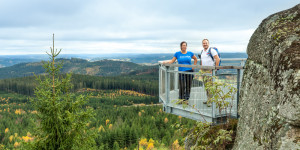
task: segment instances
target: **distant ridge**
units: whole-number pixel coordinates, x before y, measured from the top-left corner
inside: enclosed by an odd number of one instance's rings
[[[145,64],[156,64],[158,61],[163,60],[172,59],[172,58],[174,54],[172,53],[148,54],[134,54],[128,53],[120,54],[122,53],[119,53],[115,54],[62,54],[58,57],[68,59],[75,58],[84,59],[92,62],[93,61],[106,60],[104,59],[110,60],[129,61],[129,62]],[[0,55],[0,68],[7,67],[17,64],[21,63],[38,62],[42,61],[43,60],[48,60],[48,56],[44,54],[35,54],[31,55]],[[246,53],[241,53],[237,52],[231,53],[223,53],[221,52],[222,59],[223,58],[246,58],[248,57]],[[191,51],[197,54],[201,52],[199,51]]]
[[[61,70],[62,73],[68,73],[72,72],[72,73],[88,75],[103,76],[115,76],[125,74],[152,74],[150,73],[157,71],[155,69],[153,70],[152,68],[158,68],[155,66],[150,66],[142,65],[130,62],[122,61],[107,60],[103,60],[92,62],[90,62],[84,59],[74,58],[69,59],[61,58],[60,58],[56,60],[59,61],[57,62],[63,61],[64,64],[62,69]],[[18,64],[8,67],[0,68],[0,79],[9,78],[22,77],[27,76],[31,76],[34,74],[32,73],[39,74],[43,74],[44,70],[42,66],[43,62],[32,62],[30,63],[22,63]]]

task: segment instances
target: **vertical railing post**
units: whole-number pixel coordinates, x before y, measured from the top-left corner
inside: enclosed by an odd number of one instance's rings
[[[245,70],[241,69],[243,70],[240,70],[240,80],[238,81],[242,82],[243,72]],[[245,60],[242,60],[241,65],[243,68],[245,65]]]
[[[245,62],[243,59],[241,62],[241,66],[244,66]]]
[[[162,79],[161,80],[162,76],[161,69],[161,64],[157,65],[159,66],[159,103],[161,103],[162,102],[161,97],[161,92],[162,94],[161,89],[162,83],[161,85]]]
[[[174,81],[175,79],[174,84],[174,89],[175,91],[178,90],[178,81],[179,83],[178,79],[179,81],[178,76],[178,67],[175,67],[174,70]]]
[[[165,108],[166,106],[166,111],[167,113],[171,113],[170,102],[170,74],[169,70],[170,72],[170,67],[168,66],[166,66],[165,81],[166,99],[166,104]]]
[[[236,111],[237,115],[237,118],[239,118],[238,109],[239,102],[239,98],[240,84],[240,80],[241,70],[239,69],[237,69],[237,102],[236,109],[237,113]]]
[[[216,104],[212,103],[212,120],[214,120],[216,113],[215,114],[216,108],[215,110],[215,105]],[[212,69],[212,85],[214,83],[215,79],[214,80],[215,74],[215,69]]]

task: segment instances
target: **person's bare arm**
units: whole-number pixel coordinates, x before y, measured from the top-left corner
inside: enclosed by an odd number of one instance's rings
[[[219,56],[217,55],[214,56],[214,57],[216,64],[216,66],[219,66],[220,60]]]
[[[197,65],[197,57],[195,55],[192,57],[194,60],[194,65]],[[191,69],[194,70],[194,68]]]
[[[174,63],[176,61],[176,57],[173,57],[172,60],[162,62],[164,63],[162,64],[168,64],[166,63],[170,64]]]

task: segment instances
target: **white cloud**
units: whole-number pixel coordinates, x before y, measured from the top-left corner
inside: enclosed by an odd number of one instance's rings
[[[56,0],[47,1],[31,0],[26,1],[18,0],[13,0],[9,1],[0,1],[0,55],[7,54],[18,54],[43,53],[51,47],[52,37],[52,33],[55,33],[56,46],[63,48],[63,53],[118,53],[122,52],[143,53],[172,53],[179,50],[179,43],[184,40],[188,42],[189,49],[195,51],[202,50],[201,41],[204,37],[210,39],[212,45],[216,46],[224,52],[246,52],[246,48],[251,35],[262,19],[273,13],[288,8],[298,3],[293,1],[267,0],[263,2],[258,0],[250,1],[203,1],[193,0],[189,1],[171,0],[173,1],[143,0],[138,1],[130,0],[123,1],[121,0],[102,1],[94,0],[83,1],[75,0],[58,1]]]
[[[141,32],[143,33],[135,32],[123,32],[119,33],[107,32],[103,34],[101,31],[91,32],[85,31],[72,33],[74,32],[60,31],[64,35],[60,36],[60,34],[56,35],[56,40],[55,44],[57,48],[61,48],[63,49],[62,53],[66,54],[87,53],[91,54],[112,53],[124,53],[122,52],[131,53],[173,53],[179,50],[179,43],[184,40],[188,42],[188,49],[195,52],[200,51],[202,47],[201,43],[204,38],[210,39],[211,45],[217,47],[224,52],[245,52],[248,41],[254,30],[228,31],[205,31],[183,30],[181,31],[171,31]],[[39,53],[43,54],[51,45],[51,34],[48,34],[48,40],[45,36],[36,38],[34,33],[31,40],[0,40],[0,45],[5,45],[5,48],[1,48],[1,54],[8,54],[12,52],[22,54],[35,53]],[[79,37],[87,38],[89,36],[90,40],[83,40]],[[73,40],[64,40],[71,36]],[[118,37],[118,40],[114,40],[114,37]],[[106,38],[108,40],[100,40]],[[43,40],[37,40],[39,39],[45,39]],[[147,38],[148,36],[152,38]]]

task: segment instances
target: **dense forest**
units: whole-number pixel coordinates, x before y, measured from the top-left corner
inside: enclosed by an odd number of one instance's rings
[[[149,68],[144,69],[136,69],[132,70],[125,75],[113,76],[100,76],[73,74],[71,78],[72,87],[71,92],[76,94],[78,98],[82,95],[89,96],[88,100],[84,107],[93,109],[95,113],[95,117],[86,126],[95,133],[95,140],[97,149],[137,149],[137,147],[155,147],[165,149],[169,149],[175,141],[176,148],[183,144],[184,135],[177,134],[176,129],[171,126],[176,123],[182,123],[189,127],[193,125],[195,121],[162,112],[162,105],[158,103],[158,74],[157,69]],[[35,89],[39,84],[35,76],[27,76],[25,77],[2,79],[0,81],[0,138],[1,142],[0,149],[7,149],[20,148],[26,143],[34,140],[35,127],[39,122],[36,115],[38,113],[33,106],[33,102],[36,100],[35,95]],[[43,80],[50,77],[46,74],[37,75]],[[67,74],[60,74],[61,78],[65,78]],[[78,59],[81,64],[83,60]]]
[[[158,95],[158,77],[157,72],[153,72],[152,74],[132,75],[119,76],[105,77],[86,75],[73,74],[71,82],[74,86],[73,91],[83,88],[104,89],[116,89],[131,90],[151,95]],[[34,89],[37,85],[36,79],[33,75],[29,77],[16,78],[8,79],[4,79],[0,80],[0,90],[8,92],[13,92],[24,95],[33,96],[34,94]],[[43,75],[40,76],[43,78]]]
[[[183,144],[185,135],[176,132],[177,129],[172,126],[175,124],[183,124],[188,128],[192,127],[195,123],[195,121],[178,116],[167,114],[162,111],[162,105],[158,103],[158,74],[157,69],[149,68],[143,69],[135,69],[129,72],[125,75],[113,76],[100,76],[73,74],[70,81],[72,85],[71,92],[75,94],[75,97],[87,96],[88,100],[83,107],[93,109],[95,116],[86,126],[94,134],[97,149],[136,149],[140,148],[151,149],[155,148],[164,149],[169,149],[174,146],[180,148]],[[0,141],[1,139],[0,149],[16,149],[21,148],[27,143],[35,140],[34,132],[37,132],[35,127],[40,123],[37,116],[40,112],[35,109],[34,104],[37,100],[35,90],[39,84],[37,77],[40,77],[42,81],[50,77],[46,74],[42,74],[35,76],[29,76],[16,78],[0,79]],[[59,74],[60,78],[66,78],[67,74]],[[76,59],[80,63],[84,60]],[[76,63],[74,59],[71,60]],[[63,73],[68,71],[62,71]]]
[[[96,114],[95,118],[90,122],[87,126],[96,133],[96,144],[99,149],[119,149],[123,148],[134,149],[138,146],[143,146],[143,141],[145,147],[149,146],[145,142],[149,144],[152,143],[154,147],[159,147],[169,149],[176,140],[179,146],[183,145],[184,135],[176,134],[176,129],[172,127],[173,124],[178,123],[184,124],[188,127],[190,127],[196,122],[192,120],[169,114],[163,113],[161,105],[155,105],[158,97],[129,90],[101,90],[86,88],[82,88],[75,93],[78,94],[89,95],[89,102],[84,106],[93,108]],[[33,97],[14,93],[0,92],[0,134],[1,146],[9,149],[18,148],[22,142],[27,142],[35,139],[30,135],[34,132],[34,127],[37,122],[35,113],[39,113],[34,109],[30,100]]]

